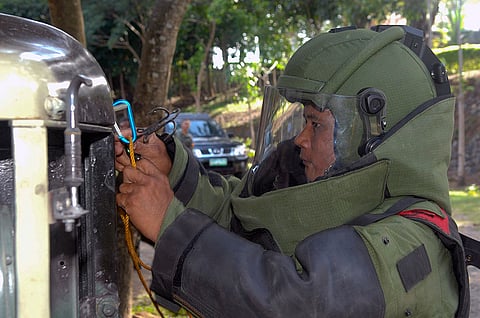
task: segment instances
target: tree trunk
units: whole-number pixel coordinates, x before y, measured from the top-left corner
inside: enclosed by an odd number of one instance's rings
[[[140,68],[138,74],[133,106],[137,122],[140,126],[150,124],[146,114],[152,109],[159,106],[165,105],[167,101],[172,61],[175,51],[178,32],[183,19],[184,15],[191,0],[157,0],[155,4],[146,29],[145,43],[142,48]]]
[[[459,64],[458,89],[457,102],[458,138],[458,155],[457,178],[457,186],[465,186],[465,112],[463,88],[463,78],[462,74],[463,58],[463,53],[461,44],[459,44],[459,50],[458,54]]]
[[[208,41],[204,49],[205,50],[204,54],[197,77],[197,88],[195,96],[195,104],[197,112],[201,112],[201,99],[202,83],[204,76],[209,57],[210,51],[212,47],[215,36],[216,26],[215,19],[210,22],[211,27],[210,28],[210,32]]]
[[[86,38],[84,28],[84,22],[82,9],[81,4],[81,0],[48,0],[48,3],[50,12],[51,24],[59,28],[71,35],[86,47]]]
[[[253,117],[252,112],[250,99],[247,100],[248,107],[249,121],[249,125],[251,140],[251,148],[255,149],[256,145],[256,136],[253,121]]]
[[[228,81],[230,70],[229,60],[228,51],[228,47],[226,43],[222,42],[221,47],[222,52],[222,56],[224,63],[222,71],[223,71],[223,76],[221,80],[221,88],[220,93],[224,93],[223,94],[225,97],[227,93],[230,88],[228,85],[229,81]]]
[[[461,20],[461,13],[463,4],[462,1],[459,1],[459,6],[457,9],[459,13],[457,19],[456,23],[457,37],[457,42],[459,46],[458,55],[458,63],[459,67],[458,72],[458,90],[457,103],[458,125],[458,155],[457,178],[457,186],[465,186],[465,123],[464,104],[463,81],[463,58]]]

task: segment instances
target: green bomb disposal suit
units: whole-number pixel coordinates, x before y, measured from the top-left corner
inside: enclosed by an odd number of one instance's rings
[[[181,305],[199,317],[467,317],[469,308],[468,279],[463,261],[463,251],[456,225],[450,217],[451,211],[448,191],[447,168],[449,164],[453,129],[454,99],[449,93],[441,94],[424,62],[405,44],[406,34],[401,27],[393,27],[384,31],[354,30],[322,34],[303,45],[292,57],[278,83],[278,90],[301,90],[306,98],[317,92],[351,96],[369,86],[385,93],[387,106],[387,127],[376,144],[361,155],[356,152],[366,135],[353,129],[348,134],[356,154],[343,155],[339,145],[337,157],[342,164],[317,181],[277,189],[265,184],[269,178],[258,178],[256,168],[241,180],[205,171],[177,140],[166,142],[174,160],[170,181],[176,196],[169,208],[155,247],[152,288],[160,304],[175,311]],[[276,156],[278,161],[295,162],[293,153]],[[340,110],[333,111],[337,119],[341,117]],[[268,189],[257,194],[257,188]]]

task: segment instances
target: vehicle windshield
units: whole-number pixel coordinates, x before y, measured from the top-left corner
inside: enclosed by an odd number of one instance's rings
[[[225,137],[226,135],[223,129],[219,125],[218,123],[212,120],[190,120],[190,127],[189,131],[193,137]],[[180,126],[178,124],[177,129],[180,129]]]

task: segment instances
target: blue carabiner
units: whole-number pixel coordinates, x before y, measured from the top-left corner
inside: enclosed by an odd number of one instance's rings
[[[134,120],[133,112],[131,108],[131,105],[127,100],[121,99],[119,100],[118,100],[113,103],[113,107],[116,108],[115,111],[116,114],[122,111],[123,111],[127,110],[127,114],[128,120],[132,134],[132,141],[135,141],[137,138],[137,131]],[[115,116],[115,122],[114,127],[118,136],[121,141],[127,144],[131,143],[130,142],[130,141],[121,134],[120,128],[118,125],[117,120],[117,116]]]

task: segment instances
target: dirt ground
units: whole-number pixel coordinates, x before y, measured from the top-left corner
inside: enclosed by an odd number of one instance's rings
[[[480,318],[480,270],[473,267],[469,267],[471,308],[470,306],[470,318]],[[480,240],[480,225],[472,224],[461,216],[456,216],[456,219],[459,226],[460,232],[465,234],[475,239]],[[134,302],[144,300],[146,296],[146,293],[135,271],[132,276],[132,282],[134,298]],[[147,264],[151,264],[154,255],[153,247],[147,243],[141,242],[140,245],[140,258]],[[151,281],[151,272],[143,270],[143,274],[149,285]]]
[[[133,292],[134,304],[136,299],[140,299],[144,298],[147,294],[144,287],[141,282],[136,271],[134,269],[131,279],[131,283],[133,288]],[[139,256],[145,264],[149,265],[153,262],[154,251],[153,247],[149,244],[145,242],[141,241],[139,249]],[[142,272],[144,277],[149,287],[151,282],[151,272],[147,270],[142,270]]]

